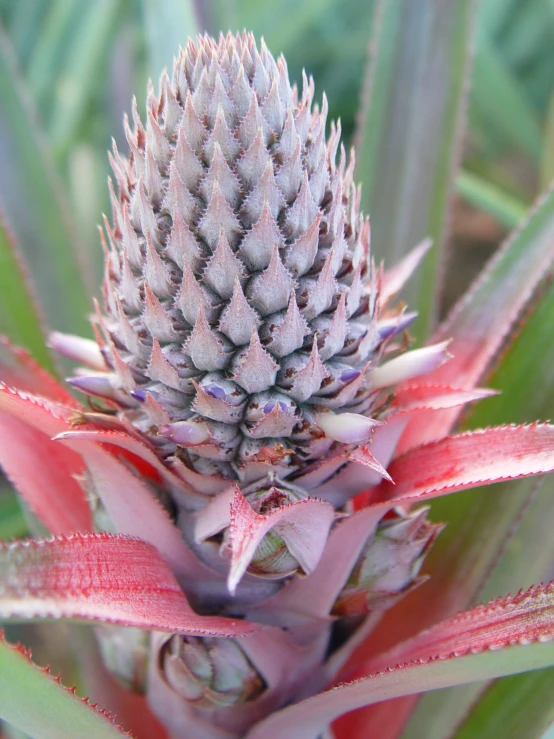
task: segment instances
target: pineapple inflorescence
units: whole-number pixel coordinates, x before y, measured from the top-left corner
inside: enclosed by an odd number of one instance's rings
[[[133,104],[133,127],[124,120],[130,155],[122,158],[115,144],[111,158],[116,186],[110,181],[113,220],[105,219],[104,308],[97,307],[95,323],[97,345],[58,335],[56,348],[95,367],[95,373],[80,372],[70,381],[84,393],[106,399],[125,428],[140,436],[191,491],[193,499],[158,490],[190,545],[213,564],[210,541],[234,559],[227,586],[233,594],[245,571],[273,579],[312,569],[321,554],[337,508],[341,510],[349,498],[388,475],[368,447],[386,409],[387,388],[399,373],[380,366],[383,355],[403,346],[395,340],[416,315],[388,305],[395,289],[383,287],[383,273],[371,262],[369,221],[359,211],[360,189],[353,183],[354,159],[340,143],[340,126],[332,123],[326,139],[327,101],[313,105],[314,85],[304,74],[301,94],[289,81],[285,58],[274,60],[263,42],[258,50],[252,35],[244,33],[215,41],[207,35],[187,44],[175,60],[172,81],[164,71],[158,96],[150,84],[144,125]],[[281,536],[283,526],[296,515],[311,520],[304,556]],[[265,515],[273,522],[250,555],[242,555],[241,536]],[[394,445],[394,432],[387,441],[389,459]],[[432,362],[443,353],[431,348]],[[282,509],[307,502],[293,512]]]
[[[375,298],[369,258],[369,222],[359,213],[359,189],[353,184],[353,156],[347,165],[343,147],[337,163],[340,127],[331,124],[331,137],[326,141],[327,101],[312,108],[313,82],[304,77],[302,95],[290,84],[284,57],[275,61],[263,43],[259,52],[251,34],[214,41],[207,36],[187,45],[175,62],[172,82],[163,74],[159,98],[150,87],[145,126],[134,108],[134,131],[125,126],[131,154],[125,161],[114,148],[112,162],[118,193],[112,190],[113,226],[106,223],[109,247],[104,288],[105,302],[106,358],[114,372],[110,380],[113,393],[135,409],[128,416],[170,456],[179,444],[179,455],[197,472],[245,481],[257,477],[260,464],[277,467],[281,476],[288,476],[309,460],[322,457],[335,443],[316,423],[321,410],[366,412],[372,396],[364,384],[364,368],[383,340],[375,320]]]

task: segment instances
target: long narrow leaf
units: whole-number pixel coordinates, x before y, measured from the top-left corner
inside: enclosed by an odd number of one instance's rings
[[[549,418],[554,412],[554,378],[550,369],[554,360],[554,344],[551,340],[554,321],[554,283],[549,285],[534,308],[533,313],[525,318],[517,336],[509,347],[504,351],[502,358],[488,382],[492,387],[500,389],[501,394],[487,401],[487,407],[476,405],[464,423],[465,427],[480,427],[486,418],[488,423],[512,422],[519,423],[531,418]]]
[[[26,73],[26,77],[30,92],[44,120],[48,117],[57,96],[53,91],[66,49],[72,38],[74,27],[79,21],[83,8],[83,0],[51,0],[44,18],[40,26],[40,32],[33,47]]]
[[[554,689],[554,670],[550,669],[537,672],[532,672],[506,678],[493,682],[473,708],[470,714],[455,734],[455,739],[474,739],[475,737],[500,736],[504,739],[541,739],[544,731],[554,719],[554,707],[552,700]]]
[[[516,590],[518,584],[525,586],[531,581],[547,580],[550,574],[554,548],[550,534],[552,515],[552,492],[548,485],[548,478],[534,480],[524,480],[512,485],[512,489],[501,485],[496,503],[489,499],[481,488],[457,500],[460,515],[444,531],[444,542],[440,542],[430,564],[434,571],[430,586],[442,587],[443,610],[477,600],[485,601],[502,593]],[[475,726],[471,717],[474,711],[480,711],[481,694],[487,695],[487,685],[472,685],[422,696],[404,731],[403,736],[424,736],[430,739],[451,739],[455,734],[455,729],[467,720],[471,726]],[[515,692],[508,705],[514,706],[519,705],[520,692],[514,687]],[[500,712],[497,719],[512,724],[505,713]],[[431,608],[436,603],[435,594],[431,593]],[[525,683],[531,676],[519,678]],[[475,526],[468,526],[468,521],[475,521]],[[544,704],[549,707],[551,695]],[[441,504],[442,512],[449,506]]]
[[[464,548],[469,556],[480,547],[481,563],[473,568],[475,573],[480,571],[483,584],[475,595],[481,602],[540,580],[548,579],[552,572],[554,548],[550,525],[554,511],[551,480],[547,478],[537,481],[521,481],[511,490],[499,490],[505,503],[501,508],[489,506],[481,491],[475,490],[476,501],[471,509],[471,500],[458,500],[460,512],[470,520],[478,510],[478,524],[473,529],[475,541]],[[479,735],[495,735],[515,738],[524,734],[531,739],[541,736],[542,730],[552,717],[552,680],[549,672],[542,675],[526,675],[507,679],[481,688],[478,700],[470,687],[454,689],[423,697],[405,729],[406,736],[420,735],[435,739],[449,739],[453,734],[453,726],[460,726],[455,739]],[[554,286],[551,286],[520,334],[503,358],[490,382],[503,389],[503,405],[491,400],[489,415],[496,420],[517,419],[527,415],[551,415],[554,408],[554,379],[547,369],[552,349],[550,339],[554,305]],[[460,524],[456,524],[447,528],[443,535],[449,551],[442,554],[452,563],[452,553],[460,550]],[[471,425],[481,423],[484,409],[476,407],[468,420]],[[448,502],[440,501],[441,515],[448,515]]]
[[[27,97],[6,36],[0,28],[0,98],[2,102],[0,113],[0,144],[4,158],[3,165],[0,169],[0,201],[32,275],[39,304],[44,311],[47,323],[52,327],[73,332],[87,332],[85,315],[89,307],[76,258],[75,232],[70,219],[68,206],[44,145],[37,132],[32,107]]]
[[[515,198],[504,192],[491,183],[466,170],[459,173],[456,182],[456,190],[463,199],[486,212],[503,226],[509,229],[515,228],[526,215],[526,206]]]
[[[535,294],[537,287],[551,272],[551,266],[554,259],[554,191],[550,191],[538,201],[528,218],[495,255],[470,290],[454,308],[435,334],[432,342],[453,339],[448,350],[454,357],[430,376],[428,381],[454,385],[469,389],[477,384],[505,344],[516,322]],[[400,448],[405,449],[415,444],[445,436],[459,415],[459,408],[430,414],[428,422],[410,426],[401,442]],[[527,381],[523,387],[530,387]]]
[[[16,245],[0,217],[0,331],[27,348],[42,365],[52,370],[52,361],[45,345],[45,336],[43,324],[28,280],[16,250]]]
[[[69,84],[59,86],[60,90],[55,106],[49,119],[50,140],[58,155],[68,150],[69,146],[74,145],[75,130],[81,121],[88,101],[97,82],[97,69],[108,52],[108,47],[117,15],[120,9],[120,0],[99,0],[94,3],[85,3],[81,13],[80,21],[73,33],[62,73]]]
[[[406,0],[384,0],[377,8],[375,44],[377,51],[370,63],[365,88],[366,110],[360,121],[357,139],[357,175],[364,185],[362,207],[371,214],[373,252],[377,258],[386,258],[388,264],[398,261],[408,250],[425,237],[432,237],[436,245],[432,257],[428,257],[418,282],[413,284],[409,303],[420,311],[420,331],[432,323],[435,307],[436,292],[431,288],[438,274],[446,232],[446,213],[450,198],[450,184],[458,163],[465,93],[467,88],[469,41],[475,3],[464,0],[425,0],[417,4]]]
[[[49,671],[36,666],[23,649],[9,644],[2,638],[0,642],[0,717],[29,736],[44,739],[73,739],[78,736],[90,739],[116,739],[130,735],[119,729],[108,715],[76,696],[73,690],[66,689]]]
[[[504,136],[507,141],[526,153],[534,160],[538,160],[541,148],[541,132],[538,119],[532,110],[518,81],[510,72],[501,56],[489,39],[483,28],[477,40],[474,66],[474,83],[472,95],[472,103],[495,130]],[[508,116],[505,111],[511,112]]]
[[[524,480],[497,488],[498,496],[493,499],[482,489],[476,488],[455,499],[442,498],[433,503],[433,518],[449,522],[428,558],[426,569],[431,575],[430,581],[406,602],[411,618],[407,620],[401,607],[388,613],[387,629],[378,627],[365,648],[371,651],[385,647],[482,598],[488,598],[550,576],[551,549],[547,525],[552,516],[552,497],[549,482],[535,495],[536,480]],[[471,426],[479,425],[484,421],[498,423],[552,415],[554,400],[554,378],[548,369],[554,358],[551,336],[554,289],[551,285],[490,379],[492,386],[502,389],[502,395],[477,405],[467,422]],[[426,696],[405,729],[407,735],[428,735],[434,739],[450,738],[452,729],[472,704],[475,696],[465,689],[456,699],[445,696]],[[498,349],[498,337],[486,329],[470,299],[454,319],[454,326],[464,326],[466,336],[484,331],[485,348],[472,344],[476,354],[465,353],[461,368],[474,383],[483,366],[482,350],[487,358],[492,347]],[[510,282],[516,294],[530,275],[523,265],[526,246],[532,262],[533,242],[522,241],[523,231],[511,244],[478,287],[474,295],[486,304],[487,285],[493,296],[494,272],[501,273],[502,260],[508,265],[509,250],[518,246],[522,249],[521,262],[514,260]],[[405,699],[401,704],[376,706],[367,711],[366,719],[379,725],[388,718],[399,716],[404,710],[409,713],[413,700]],[[546,224],[554,203],[550,196],[535,214]],[[512,312],[513,306],[499,288],[496,292],[498,302],[495,309]],[[553,233],[548,228],[537,231],[544,248],[551,249]],[[544,272],[538,264],[534,276],[538,280]],[[485,314],[496,316],[493,303]]]
[[[554,459],[554,426],[536,424],[529,426],[513,426],[492,428],[465,433],[419,447],[394,460],[388,469],[393,482],[383,481],[380,486],[369,498],[376,496],[378,500],[387,500],[406,495],[418,496],[433,492],[461,490],[492,481],[509,480],[529,474],[540,474],[549,470]]]

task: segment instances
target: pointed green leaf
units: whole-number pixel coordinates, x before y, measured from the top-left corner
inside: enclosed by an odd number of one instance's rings
[[[409,303],[420,311],[420,333],[433,322],[437,292],[432,288],[437,277],[446,235],[446,213],[450,198],[450,183],[457,167],[460,150],[459,143],[467,82],[469,49],[474,3],[466,0],[423,0],[419,4],[406,0],[385,0],[378,5],[374,28],[376,53],[369,66],[364,95],[367,105],[361,118],[357,138],[357,177],[363,183],[362,208],[372,216],[372,250],[377,259],[385,258],[389,266],[398,261],[412,247],[426,237],[431,236],[435,244],[434,252],[426,261],[412,285]]]
[[[61,682],[47,671],[36,666],[22,649],[9,644],[2,638],[0,642],[0,718],[6,721],[30,736],[42,739],[75,739],[75,737],[87,737],[87,739],[116,739],[130,735],[118,728],[108,716],[76,696],[74,692],[64,687]]]
[[[17,252],[15,243],[2,221],[0,215],[0,332],[11,337],[13,341],[26,347],[44,367],[53,370],[52,361],[45,345],[45,337],[41,318],[21,261]]]
[[[56,176],[44,144],[36,130],[35,115],[20,78],[7,37],[0,28],[0,98],[2,102],[0,113],[0,146],[3,153],[3,161],[0,170],[0,201],[34,281],[38,301],[50,326],[63,330],[78,332],[87,332],[85,316],[89,306],[77,262],[74,246],[74,232],[61,184]]]

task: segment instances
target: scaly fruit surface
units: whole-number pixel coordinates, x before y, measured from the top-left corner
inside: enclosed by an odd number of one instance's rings
[[[115,146],[111,160],[117,187],[111,186],[113,221],[106,219],[104,309],[98,309],[95,328],[100,351],[94,373],[82,372],[71,381],[80,390],[108,401],[126,427],[146,438],[160,459],[190,487],[191,495],[168,501],[186,538],[211,564],[214,544],[235,562],[228,579],[233,593],[245,572],[274,579],[314,569],[338,510],[354,495],[382,478],[399,430],[387,428],[378,439],[390,386],[406,377],[431,370],[446,358],[444,345],[404,354],[383,364],[382,356],[406,347],[398,339],[416,315],[389,305],[403,277],[386,280],[370,259],[370,222],[359,210],[360,190],[353,182],[354,159],[340,146],[340,126],[332,123],[326,139],[327,103],[313,104],[314,84],[304,76],[301,93],[290,84],[284,57],[274,60],[263,42],[259,50],[250,34],[191,41],[175,61],[172,81],[164,72],[158,96],[150,85],[145,124],[133,108],[133,128],[125,121],[130,156],[123,158]],[[302,519],[311,521],[301,548],[292,542],[289,528],[302,528]],[[56,345],[71,355],[61,336]],[[245,531],[257,531],[245,546]]]

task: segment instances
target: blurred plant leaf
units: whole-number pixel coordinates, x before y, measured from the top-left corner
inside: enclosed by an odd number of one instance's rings
[[[515,68],[530,64],[537,53],[540,54],[544,52],[544,48],[549,42],[550,29],[547,2],[540,3],[532,2],[525,0],[514,5],[508,17],[508,26],[507,31],[504,35],[502,46],[505,58],[511,66]]]
[[[12,539],[22,537],[28,533],[28,527],[21,509],[18,499],[17,494],[8,488],[0,487],[0,540],[8,541]]]
[[[89,739],[116,739],[128,735],[118,728],[109,717],[79,698],[70,690],[66,688],[46,670],[40,668],[32,663],[27,653],[15,646],[10,645],[2,638],[0,642],[0,717],[31,736],[43,739],[71,739],[77,736]]]
[[[514,6],[518,4],[521,0],[482,0],[479,9],[479,23],[486,28],[491,37],[500,33],[505,25],[508,15],[513,12]]]
[[[422,335],[433,322],[438,292],[432,288],[438,276],[446,234],[446,213],[450,198],[450,185],[460,152],[459,144],[467,83],[469,50],[474,4],[465,0],[424,0],[416,4],[407,0],[386,0],[377,6],[374,30],[375,57],[370,58],[364,93],[365,103],[357,134],[357,176],[364,184],[362,207],[372,218],[372,238],[373,252],[377,259],[386,259],[388,265],[398,261],[413,246],[427,236],[433,237],[435,248],[411,286],[412,293],[406,300],[420,312],[417,334]]]
[[[551,577],[554,554],[554,540],[551,535],[551,523],[554,512],[551,480],[547,479],[541,484],[536,480],[524,480],[499,486],[500,499],[491,500],[482,488],[474,490],[456,500],[457,506],[444,499],[433,504],[433,518],[450,521],[428,563],[438,576],[448,573],[466,587],[473,581],[471,602],[483,601]],[[526,418],[551,417],[554,411],[554,377],[550,369],[554,360],[554,347],[551,336],[554,319],[554,284],[550,284],[534,311],[504,355],[488,384],[502,390],[502,394],[476,406],[464,425],[471,428],[493,423],[521,422]],[[521,726],[522,716],[513,715],[518,709],[523,712],[525,704],[519,700],[529,684],[534,684],[530,676],[510,679],[507,687],[502,687],[503,681],[488,688],[469,686],[422,697],[403,736],[424,736],[430,739],[445,739],[459,735],[451,733],[467,713],[460,739],[472,736],[502,736],[515,738],[524,734],[511,733],[513,726]],[[536,723],[535,732],[529,727],[529,739],[540,736],[552,704],[552,691],[537,694],[532,714]],[[490,705],[511,690],[513,696],[505,701],[505,710],[497,712],[496,734],[490,723],[478,724]],[[477,694],[484,690],[484,695],[477,700]],[[546,672],[544,680],[549,684]]]
[[[0,200],[33,278],[39,304],[44,311],[47,323],[61,330],[87,333],[85,314],[89,304],[77,262],[73,231],[66,202],[61,187],[35,125],[34,112],[25,92],[6,36],[0,28],[0,98],[2,102],[0,113],[0,156],[4,164],[0,170]]]
[[[509,229],[513,228],[525,217],[528,207],[493,184],[473,173],[463,169],[458,175],[456,181],[456,189],[459,195],[466,201],[487,213],[503,226]]]
[[[16,343],[26,347],[44,367],[53,370],[52,362],[48,351],[45,345],[45,337],[41,317],[38,312],[34,297],[17,252],[16,246],[0,216],[0,332],[9,337]]]
[[[473,85],[471,99],[474,106],[493,129],[495,134],[525,153],[535,161],[539,161],[541,145],[540,125],[537,117],[530,107],[518,80],[505,65],[501,56],[488,38],[485,30],[481,29],[477,41],[474,62]]]
[[[552,701],[554,690],[554,670],[550,669],[513,676],[494,681],[485,692],[455,735],[455,739],[476,739],[476,737],[502,737],[502,739],[540,739],[544,731],[554,719],[554,705]]]
[[[53,147],[58,155],[66,153],[74,144],[75,131],[82,119],[88,101],[96,84],[98,68],[107,55],[115,23],[121,4],[121,0],[96,0],[96,2],[80,4],[79,23],[74,28],[61,71],[57,81],[58,92],[49,122],[50,139]]]
[[[171,78],[173,66],[173,59],[179,47],[185,45],[188,37],[194,38],[201,29],[201,25],[198,10],[203,4],[197,0],[153,0],[142,0],[143,22],[147,45],[148,57],[148,73],[156,84],[165,66]]]
[[[507,422],[520,423],[531,418],[549,418],[554,412],[554,376],[551,370],[554,363],[554,342],[552,342],[552,327],[554,323],[554,284],[548,284],[554,275],[551,267],[544,275],[546,285],[522,319],[519,331],[505,351],[501,360],[486,384],[501,390],[502,394],[494,397],[487,401],[487,408],[478,405],[463,425],[468,428],[475,428],[486,424]]]
[[[554,93],[552,93],[550,100],[544,127],[543,142],[540,177],[541,183],[543,187],[547,187],[550,182],[554,179]]]
[[[10,16],[10,36],[19,60],[23,67],[27,67],[27,62],[37,43],[49,4],[51,0],[19,0],[15,3],[11,0],[7,0],[9,4]]]
[[[554,720],[547,728],[542,735],[540,739],[554,739]]]
[[[294,47],[319,18],[327,12],[328,8],[337,0],[305,0],[301,3],[295,3],[290,10],[294,8],[292,20],[289,13],[276,14],[273,7],[269,4],[265,4],[265,13],[262,17],[257,19],[257,26],[267,29],[263,31],[271,48],[279,54],[284,48]]]
[[[32,50],[26,74],[26,80],[33,99],[42,114],[43,120],[46,120],[55,102],[57,77],[67,47],[71,42],[75,24],[79,19],[84,9],[82,0],[54,0],[49,5],[46,15],[40,25],[40,32],[37,36],[37,40]]]

